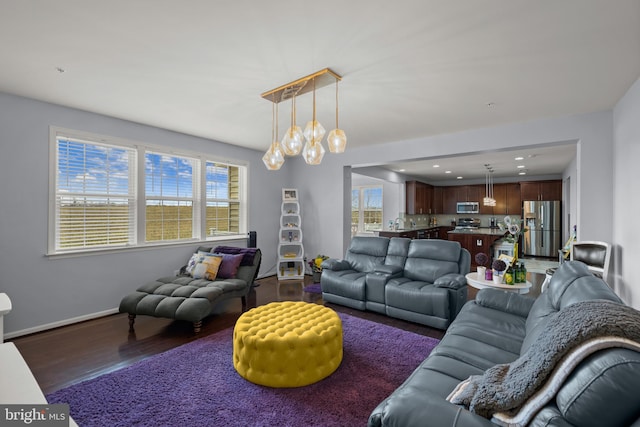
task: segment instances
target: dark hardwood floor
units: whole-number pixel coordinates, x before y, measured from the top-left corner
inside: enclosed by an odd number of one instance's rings
[[[242,312],[240,299],[233,299],[219,309],[219,313],[204,320],[202,330],[198,335],[194,334],[191,323],[138,315],[135,324],[135,332],[129,334],[127,314],[116,314],[18,338],[12,340],[19,349],[45,394],[126,366],[140,360],[233,326]],[[304,283],[293,281],[278,282],[274,276],[257,280],[258,286],[251,291],[248,300],[249,308],[275,301],[300,300],[327,305],[334,310],[439,339],[443,336],[444,331],[392,318],[372,312],[364,312],[333,304],[325,304],[319,294],[303,292],[303,287],[312,282],[311,277],[306,277]],[[475,298],[476,290],[469,287],[469,299]]]
[[[219,313],[205,319],[200,334],[194,334],[192,323],[145,316],[136,316],[135,333],[130,333],[127,314],[117,314],[16,338],[12,340],[19,349],[45,394],[132,364],[137,361],[233,326],[243,310],[239,298],[229,301],[221,308]],[[248,299],[249,308],[275,301],[298,300],[323,304],[321,295],[303,292],[303,287],[312,282],[311,277],[305,277],[305,284],[297,281],[284,281],[279,283],[275,277],[268,277],[255,282],[260,285],[252,290]],[[441,338],[444,331],[391,318],[375,313],[363,312],[332,304],[325,304],[335,310],[436,338]]]

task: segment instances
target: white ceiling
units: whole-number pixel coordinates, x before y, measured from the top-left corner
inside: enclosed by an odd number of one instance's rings
[[[396,0],[326,0],[322,2],[303,0],[194,0],[183,2],[167,0],[121,0],[99,1],[73,0],[0,0],[0,91],[64,105],[259,150],[266,150],[271,140],[271,104],[260,97],[261,93],[326,67],[343,76],[340,86],[340,126],[347,134],[349,148],[548,117],[556,117],[611,109],[640,74],[640,0]],[[331,87],[317,90],[318,118],[328,130],[333,129],[335,91]],[[311,95],[298,98],[298,123],[304,125],[311,115]],[[280,136],[288,126],[289,106],[281,104]]]

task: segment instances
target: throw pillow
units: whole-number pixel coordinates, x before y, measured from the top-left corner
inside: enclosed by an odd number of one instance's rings
[[[242,254],[229,254],[215,253],[214,255],[222,257],[222,262],[218,271],[218,275],[217,277],[225,279],[235,278],[239,267],[243,259],[244,255]]]
[[[187,274],[193,276],[193,271],[196,265],[201,261],[203,257],[203,253],[194,253],[189,260],[185,268],[186,275]]]
[[[204,255],[202,260],[194,267],[192,274],[193,277],[197,279],[204,279],[212,281],[216,279],[219,268],[222,262],[222,258],[218,256],[210,255]]]

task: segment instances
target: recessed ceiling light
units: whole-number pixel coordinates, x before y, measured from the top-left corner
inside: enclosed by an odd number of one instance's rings
[[[520,173],[519,171],[519,175],[526,175],[526,172],[525,171],[521,171]]]
[[[441,166],[437,164],[435,164],[434,163],[433,168],[438,168]]]
[[[398,172],[404,172],[407,170],[405,169],[398,169]]]
[[[515,157],[514,161],[515,160],[518,161],[524,160],[524,157],[520,156],[519,157]]]
[[[517,165],[517,168],[520,169],[521,169],[525,168],[525,165]]]
[[[462,176],[459,176],[455,179],[461,180],[459,179],[463,179],[463,177]]]
[[[444,172],[446,173],[444,174],[450,174],[453,172],[449,170],[448,170]]]

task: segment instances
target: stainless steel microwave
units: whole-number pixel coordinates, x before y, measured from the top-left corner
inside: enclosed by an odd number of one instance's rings
[[[457,206],[456,208],[457,214],[475,214],[479,213],[479,202],[457,202]]]

